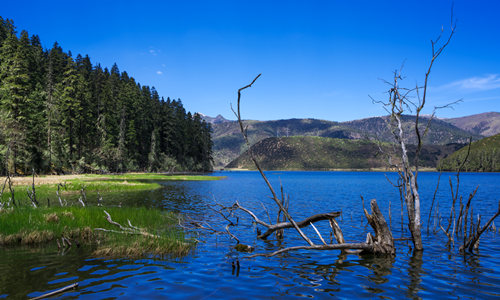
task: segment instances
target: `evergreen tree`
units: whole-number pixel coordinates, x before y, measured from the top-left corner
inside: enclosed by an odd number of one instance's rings
[[[0,90],[1,117],[3,138],[6,145],[4,156],[7,164],[7,170],[11,173],[18,173],[18,167],[23,168],[24,159],[26,155],[25,151],[25,137],[26,105],[29,92],[29,79],[26,52],[21,48],[17,37],[13,34],[9,34],[4,41],[0,50],[1,59],[0,78],[2,85]]]
[[[12,21],[0,19],[0,172],[29,173],[33,167],[39,172],[75,172],[144,170],[159,171],[184,170],[211,170],[211,126],[204,122],[199,115],[186,112],[180,100],[162,99],[154,88],[140,85],[125,72],[121,73],[115,63],[109,71],[98,64],[93,66],[88,56],[77,55],[74,61],[70,52],[65,53],[56,41],[50,50],[44,51],[39,36],[22,31],[18,38]]]

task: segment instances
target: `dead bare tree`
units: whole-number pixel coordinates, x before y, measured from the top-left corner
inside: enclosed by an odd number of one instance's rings
[[[35,181],[35,172],[33,167],[32,172],[32,183],[31,190],[28,186],[26,189],[27,189],[27,194],[32,204],[35,208],[39,206],[39,204],[36,198]]]
[[[477,250],[480,237],[490,226],[494,219],[500,215],[500,202],[499,200],[498,207],[496,212],[483,227],[480,227],[481,218],[482,217],[478,216],[478,221],[476,226],[471,222],[470,230],[468,235],[467,232],[467,222],[464,223],[464,242],[462,246],[461,246],[459,250],[465,253],[465,249],[471,252],[476,248]],[[469,197],[469,203],[472,198],[473,196]],[[471,213],[471,219],[472,221],[472,211]],[[467,215],[465,215],[465,219],[467,219]]]
[[[465,255],[466,251],[471,252],[476,249],[478,249],[480,237],[490,226],[493,222],[500,214],[500,201],[496,212],[482,228],[481,225],[481,216],[477,215],[477,223],[474,222],[474,214],[470,204],[479,188],[479,184],[472,193],[470,193],[467,201],[464,206],[461,194],[459,197],[460,176],[460,172],[467,162],[470,152],[472,140],[470,138],[466,155],[463,160],[459,165],[457,169],[455,187],[450,176],[449,180],[452,203],[450,209],[450,215],[448,220],[448,224],[446,230],[440,223],[439,225],[441,229],[447,237],[448,239],[447,245],[455,244],[455,237],[459,238],[461,233],[463,242],[459,248],[459,251]],[[456,203],[458,198],[459,200],[459,212],[457,217],[456,215]]]
[[[277,207],[277,216],[276,223],[272,225],[268,210],[263,206],[265,211],[268,215],[269,223],[262,221],[254,212],[237,202],[230,206],[223,206],[217,203],[215,204],[220,207],[219,212],[229,224],[225,228],[228,235],[238,243],[235,248],[248,249],[248,247],[241,247],[240,241],[234,234],[229,231],[229,226],[236,226],[238,223],[237,219],[233,222],[230,218],[235,216],[237,211],[242,211],[251,217],[257,226],[264,227],[266,231],[257,230],[257,238],[264,239],[275,233],[279,239],[283,238],[285,229],[293,228],[307,244],[304,245],[293,246],[281,249],[271,253],[267,253],[253,254],[252,256],[272,256],[289,251],[301,249],[316,250],[340,250],[353,253],[387,254],[391,255],[395,253],[394,242],[392,234],[386,221],[379,208],[375,199],[370,201],[371,215],[364,209],[365,215],[375,234],[368,233],[365,242],[353,243],[346,243],[341,229],[335,218],[341,216],[340,212],[321,213],[308,217],[301,221],[296,221],[294,217],[290,214],[288,198],[281,187],[281,199],[278,195],[254,155],[251,149],[247,133],[247,128],[244,124],[241,115],[241,92],[246,89],[251,87],[261,75],[255,77],[251,83],[243,87],[238,90],[237,108],[234,112],[247,147],[249,155],[264,181],[271,194],[271,198]],[[318,229],[314,224],[320,221],[328,221],[331,229],[331,235],[335,236],[337,243],[335,243],[331,240],[328,244]],[[313,240],[301,229],[310,226],[316,234],[321,242],[321,244],[315,244]],[[213,229],[210,227],[209,229],[215,232],[222,232]],[[199,227],[196,223],[195,226]]]
[[[373,102],[381,104],[390,116],[388,124],[393,137],[398,148],[397,160],[389,156],[389,163],[390,167],[396,170],[399,176],[401,189],[402,187],[404,203],[406,207],[408,219],[408,225],[415,251],[419,251],[423,250],[421,231],[421,221],[420,196],[418,188],[419,158],[423,143],[422,139],[427,133],[432,120],[436,111],[440,107],[435,108],[423,129],[420,125],[422,111],[426,104],[429,79],[434,62],[442,53],[444,49],[448,46],[455,31],[455,25],[452,12],[451,19],[451,30],[446,40],[438,47],[441,38],[443,33],[443,29],[436,40],[431,40],[432,54],[429,65],[425,74],[423,86],[416,85],[414,88],[406,88],[399,85],[404,78],[402,74],[402,68],[394,72],[392,82],[387,82],[390,86],[388,93],[388,100],[384,101],[378,101],[372,98]],[[407,143],[408,135],[403,126],[403,116],[408,113],[415,113],[415,120],[413,129],[416,136],[416,147],[413,162],[409,159]]]

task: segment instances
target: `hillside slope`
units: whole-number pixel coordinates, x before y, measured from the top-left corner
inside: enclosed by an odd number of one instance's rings
[[[447,122],[457,127],[475,134],[479,134],[485,136],[491,136],[500,133],[500,112],[488,112],[484,113],[473,115],[457,118],[445,119],[443,121]]]
[[[244,123],[247,127],[249,139],[252,145],[268,137],[305,136],[318,136],[351,139],[358,139],[362,137],[362,133],[342,125],[341,123],[329,121],[313,119],[289,119],[287,120],[263,121],[244,120]],[[213,131],[212,136],[213,143],[214,163],[215,167],[222,167],[226,165],[246,150],[245,144],[240,132],[239,125],[234,121],[212,124]]]
[[[388,165],[385,157],[380,151],[376,142],[367,140],[355,140],[332,138],[296,136],[298,137],[267,138],[253,145],[251,149],[263,168],[267,170],[319,170],[342,169],[363,169],[384,168]],[[451,144],[446,146],[434,145],[426,146],[422,152],[420,166],[435,167],[438,160],[463,146],[458,144]],[[227,168],[255,169],[247,151],[227,165]],[[383,142],[382,147],[386,153],[392,151],[392,145]],[[411,151],[415,148],[409,145]]]
[[[392,142],[391,134],[387,127],[387,117],[375,117],[341,123],[337,122],[313,119],[294,119],[270,121],[257,121],[247,120],[243,122],[248,126],[248,134],[251,145],[269,137],[306,136],[314,136],[357,140],[361,139],[370,140],[379,140],[383,142]],[[214,164],[216,168],[223,167],[243,153],[246,149],[238,124],[234,120],[220,123],[212,124],[213,132],[212,136],[214,157]],[[471,134],[446,122],[436,119],[431,122],[431,128],[428,134],[424,139],[424,144],[443,145],[451,143],[466,143]],[[403,116],[403,125],[409,134],[406,141],[412,144],[415,140],[415,134],[411,127],[414,123],[414,116]],[[473,134],[473,139],[478,140],[483,136]],[[422,122],[423,127],[427,122]]]
[[[499,134],[482,139],[471,144],[470,153],[468,158],[462,169],[463,171],[490,172],[500,172],[500,134]],[[447,171],[456,171],[467,155],[468,146],[465,146],[440,161],[438,168],[439,169]]]

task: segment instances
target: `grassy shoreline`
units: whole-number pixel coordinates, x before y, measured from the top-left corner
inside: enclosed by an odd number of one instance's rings
[[[220,176],[192,175],[168,175],[156,173],[126,173],[128,174],[104,175],[89,174],[75,175],[49,175],[35,176],[35,187],[37,198],[45,200],[49,198],[52,203],[57,200],[56,190],[59,191],[61,196],[75,195],[82,192],[82,188],[87,195],[112,193],[134,191],[140,191],[153,190],[161,187],[160,181],[207,181],[224,179]],[[14,198],[22,200],[22,202],[30,201],[27,195],[27,189],[30,190],[33,182],[33,176],[12,177],[14,193]],[[7,186],[0,198],[0,201],[4,202],[11,198],[11,194]],[[0,186],[5,182],[5,177],[0,177]]]
[[[184,181],[219,180],[225,177],[217,176],[183,175],[169,175],[153,173],[131,173],[112,175],[95,175],[91,174],[54,176],[35,176],[35,192],[40,206],[34,209],[28,195],[32,188],[33,176],[12,177],[15,205],[10,199],[12,195],[7,185],[0,199],[0,228],[0,246],[42,245],[52,243],[78,245],[91,246],[93,255],[109,257],[141,257],[150,255],[157,256],[181,256],[188,253],[194,243],[185,239],[183,231],[177,227],[179,215],[158,209],[139,207],[95,206],[88,202],[83,208],[76,198],[90,196],[96,199],[97,193],[105,199],[115,193],[152,190],[161,187],[160,181]],[[56,191],[60,196],[68,206],[60,206]],[[113,221],[119,223],[121,227],[109,221],[105,212],[109,213]],[[4,183],[6,178],[0,178],[0,185]]]
[[[177,256],[182,256],[188,253],[194,243],[186,240],[183,231],[176,227],[179,217],[174,213],[145,208],[91,207],[79,207],[75,206],[61,207],[20,207],[13,209],[5,209],[0,212],[0,246],[34,246],[57,242],[58,245],[64,245],[68,240],[72,247],[91,247],[93,255],[111,257],[140,257],[150,255],[162,256],[166,255]],[[123,228],[109,222],[104,211],[109,213],[113,221],[119,223]],[[62,246],[63,250],[70,246]],[[139,229],[126,230],[134,227]],[[132,226],[128,225],[129,221]]]

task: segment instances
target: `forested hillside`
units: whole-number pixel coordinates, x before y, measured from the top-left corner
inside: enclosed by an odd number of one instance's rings
[[[467,156],[468,146],[465,146],[440,161],[438,169],[445,171],[457,171],[464,161],[467,158],[461,170],[463,171],[480,172],[500,172],[500,134],[491,136],[472,143],[470,147],[469,155]]]
[[[66,52],[56,43],[49,49],[43,49],[39,36],[23,31],[18,34],[12,21],[0,17],[0,173],[22,174],[31,173],[33,168],[36,172],[49,173],[88,172],[109,172],[142,170],[155,171],[181,170],[202,171],[211,169],[211,127],[197,114],[186,112],[181,101],[161,98],[155,89],[138,83],[125,72],[120,72],[116,64],[109,70],[91,62],[88,56],[73,56],[70,51]]]
[[[247,127],[249,139],[252,145],[268,137],[307,136],[314,136],[345,139],[356,139],[376,140],[384,142],[393,142],[394,140],[387,124],[387,116],[368,118],[346,122],[340,122],[312,119],[293,119],[269,121],[263,121],[245,120],[244,123]],[[214,163],[216,167],[223,167],[236,158],[246,150],[246,146],[240,132],[237,122],[227,120],[223,122],[213,123]],[[454,143],[466,143],[471,135],[474,141],[483,137],[480,135],[471,133],[456,127],[446,122],[434,118],[430,123],[430,127],[423,139],[425,145],[444,145]],[[402,119],[403,127],[407,133],[406,143],[414,144],[416,140],[415,130],[410,129],[414,127],[415,117],[404,115]],[[420,124],[422,131],[427,124],[428,119],[424,118]]]
[[[372,140],[335,138],[308,136],[293,136],[295,137],[266,138],[254,144],[251,148],[227,165],[227,168],[256,169],[248,153],[252,151],[264,170],[321,170],[344,169],[369,169],[386,168],[388,164],[386,154],[393,153],[394,149],[389,143],[379,143]],[[461,144],[449,144],[445,145],[424,145],[421,152],[419,163],[421,167],[435,168],[439,159],[453,152],[462,146]],[[413,161],[413,154],[416,146],[408,144],[409,158]],[[379,150],[383,148],[384,154]]]

